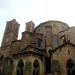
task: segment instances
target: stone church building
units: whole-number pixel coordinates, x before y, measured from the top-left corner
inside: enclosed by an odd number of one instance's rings
[[[40,24],[36,27],[35,28],[35,24],[31,21],[26,23],[25,31],[21,33],[23,34],[22,35],[21,39],[18,40],[18,35],[20,24],[14,19],[12,20],[7,22],[5,30],[3,37],[2,43],[0,49],[0,75],[75,75],[75,27],[69,27],[68,24],[65,23],[60,21],[50,21],[44,22]]]

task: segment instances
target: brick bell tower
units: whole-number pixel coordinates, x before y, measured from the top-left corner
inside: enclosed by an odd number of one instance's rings
[[[2,42],[1,47],[6,47],[11,45],[12,41],[13,41],[17,40],[18,36],[19,26],[20,26],[15,19],[12,20],[7,22],[4,34]]]
[[[27,22],[26,25],[26,31],[29,32],[34,32],[35,23],[34,25],[33,21],[29,21],[31,22]]]

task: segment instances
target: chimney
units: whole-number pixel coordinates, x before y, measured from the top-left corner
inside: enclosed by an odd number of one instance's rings
[[[29,32],[33,32],[34,31],[35,23],[34,25],[33,21],[29,21],[31,22],[27,22],[26,25],[26,31]]]

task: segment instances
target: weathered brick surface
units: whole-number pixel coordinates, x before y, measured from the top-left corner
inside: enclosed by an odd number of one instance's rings
[[[72,59],[74,62],[75,64],[75,37],[74,39],[75,35],[75,28],[71,28],[65,23],[58,21],[48,21],[41,24],[34,29],[34,23],[31,21],[27,23],[26,24],[26,32],[25,30],[22,34],[22,38],[19,40],[17,40],[18,35],[19,25],[16,21],[17,20],[13,20],[8,22],[7,23],[6,28],[5,30],[3,39],[1,48],[0,49],[0,63],[2,62],[1,60],[4,59],[10,63],[10,61],[13,61],[13,67],[12,74],[10,75],[18,75],[16,74],[17,70],[17,66],[20,59],[22,59],[24,64],[24,75],[33,75],[33,64],[36,59],[38,60],[40,67],[40,74],[38,75],[46,75],[45,70],[45,65],[46,67],[45,60],[46,58],[44,57],[50,58],[50,50],[56,50],[52,57],[51,57],[53,61],[52,62],[52,66],[49,67],[52,68],[52,71],[54,75],[67,75],[67,71],[66,64],[68,60],[68,59]],[[63,35],[67,35],[66,36],[64,39]],[[57,70],[53,70],[56,68],[58,68]],[[54,61],[57,61],[55,64]],[[41,41],[40,43],[38,42]],[[26,53],[29,52],[31,53]],[[26,66],[29,65],[31,66]],[[65,40],[66,38],[66,42]],[[54,66],[53,64],[54,62]],[[0,68],[1,70],[1,66]],[[38,46],[39,45],[41,46]],[[58,65],[55,65],[56,64]]]
[[[71,59],[74,61],[75,64],[75,47],[74,47],[70,45],[67,45],[57,50],[53,55],[53,60],[57,60],[59,62],[61,75],[67,75],[67,70],[66,65],[68,60]]]

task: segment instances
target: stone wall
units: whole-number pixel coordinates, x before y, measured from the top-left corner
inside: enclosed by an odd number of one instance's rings
[[[74,61],[75,64],[75,47],[74,47],[70,45],[67,45],[63,47],[58,49],[53,55],[53,58],[51,59],[58,61],[60,66],[60,72],[61,74],[59,75],[67,75],[67,70],[66,65],[68,60],[71,59]]]
[[[13,64],[14,62],[14,66],[13,73],[12,75],[16,75],[16,73],[17,65],[20,59],[22,59],[24,63],[24,75],[33,75],[33,62],[36,60],[38,60],[40,67],[40,74],[38,75],[45,75],[44,71],[45,73],[44,68],[45,70],[44,65],[44,61],[41,60],[37,57],[39,56],[35,56],[29,55],[31,56],[18,56],[15,58]],[[26,65],[31,65],[31,67],[29,66]]]

